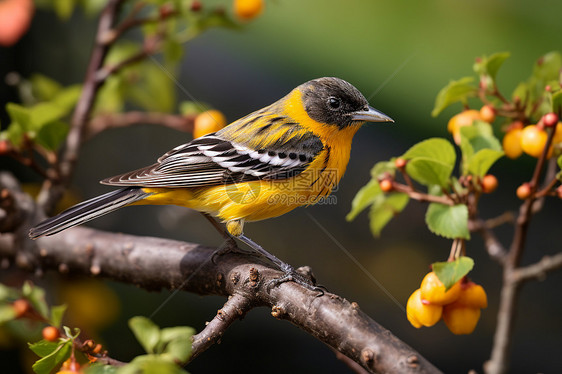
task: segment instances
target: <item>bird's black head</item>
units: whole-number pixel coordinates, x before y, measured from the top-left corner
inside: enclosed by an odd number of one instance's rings
[[[316,121],[344,128],[354,123],[367,121],[372,122],[382,122],[393,121],[391,118],[369,106],[368,102],[358,89],[349,83],[341,79],[332,77],[324,77],[304,83],[299,88],[302,94],[303,105],[308,115]]]

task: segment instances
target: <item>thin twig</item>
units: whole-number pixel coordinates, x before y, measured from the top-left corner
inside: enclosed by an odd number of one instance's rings
[[[154,112],[130,111],[131,112],[108,114],[101,114],[96,116],[89,122],[84,135],[85,140],[91,138],[103,131],[113,128],[124,127],[139,124],[155,124],[185,132],[192,132],[194,122],[196,115],[185,116]]]
[[[432,195],[415,191],[410,187],[406,185],[395,182],[393,182],[393,188],[395,191],[404,193],[408,194],[410,198],[423,202],[438,203],[450,206],[454,206],[455,202],[447,195],[441,196]]]
[[[562,268],[562,252],[561,252],[551,256],[545,256],[539,261],[533,264],[526,266],[520,267],[512,272],[513,281],[519,283],[533,279],[541,279],[545,277],[547,272],[555,270]]]
[[[107,44],[99,43],[100,36],[112,28],[118,17],[119,11],[124,0],[109,0],[107,4],[100,14],[95,45],[92,51],[85,78],[82,91],[72,116],[70,130],[65,143],[58,167],[58,172],[61,180],[55,181],[46,180],[38,198],[39,204],[43,210],[48,212],[52,210],[59,199],[70,182],[77,159],[82,141],[83,132],[90,114],[92,110],[97,93],[103,82],[95,79],[98,70],[102,66],[109,49]]]

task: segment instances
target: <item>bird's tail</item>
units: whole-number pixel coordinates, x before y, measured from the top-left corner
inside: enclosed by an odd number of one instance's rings
[[[111,212],[125,206],[141,200],[150,195],[138,187],[125,187],[96,197],[78,204],[53,217],[47,219],[31,229],[28,236],[33,239],[46,235],[52,235],[66,229],[86,222],[93,219]]]

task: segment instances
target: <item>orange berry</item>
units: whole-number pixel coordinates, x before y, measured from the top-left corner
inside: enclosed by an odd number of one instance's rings
[[[480,309],[476,308],[465,307],[456,303],[445,305],[443,312],[443,320],[450,331],[454,334],[458,335],[469,334],[473,332],[480,317],[481,312]]]
[[[264,4],[263,0],[234,0],[234,12],[239,19],[248,21],[255,18],[261,14],[264,8]]]
[[[402,169],[406,166],[407,162],[407,160],[401,158],[397,158],[395,161],[395,165],[398,169]]]
[[[485,193],[490,193],[494,191],[497,187],[498,185],[498,181],[496,177],[493,175],[489,174],[484,176],[481,182],[482,190]]]
[[[7,154],[10,150],[10,144],[8,140],[0,140],[0,155]]]
[[[529,125],[522,130],[521,141],[521,147],[524,152],[536,158],[540,157],[547,141],[547,134],[544,130],[540,129],[535,125]]]
[[[479,120],[481,119],[480,115],[480,111],[476,110],[466,110],[452,117],[449,121],[447,127],[448,131],[453,135],[454,140],[456,144],[460,144],[460,128],[466,126],[471,126],[474,120]]]
[[[20,318],[22,317],[31,310],[31,306],[28,300],[24,299],[18,299],[13,302],[12,306],[14,310],[15,316],[16,318]]]
[[[52,342],[57,341],[60,336],[59,330],[56,327],[52,326],[46,326],[42,331],[42,335],[45,340]]]
[[[216,110],[210,110],[199,114],[195,119],[194,124],[193,137],[196,138],[218,131],[226,126],[226,119],[224,115],[220,111]]]
[[[555,113],[551,112],[544,115],[542,119],[545,127],[554,127],[558,122],[558,115]]]
[[[388,179],[384,179],[379,182],[380,187],[383,192],[389,192],[393,190],[393,185],[391,180]]]
[[[516,159],[516,158],[520,157],[523,151],[521,144],[521,138],[523,130],[519,128],[513,128],[506,133],[504,137],[502,142],[504,151],[506,156],[512,159]]]
[[[429,272],[423,279],[420,286],[421,296],[422,299],[434,305],[445,305],[454,302],[459,296],[461,289],[460,282],[455,283],[449,290],[445,291],[445,287],[434,272]]]
[[[35,7],[33,0],[5,0],[0,2],[0,45],[8,47],[16,43],[26,32],[29,28]]]
[[[56,374],[69,374],[84,373],[81,369],[80,365],[75,359],[71,357],[71,358],[67,359],[62,365],[60,369]]]
[[[201,10],[202,8],[202,4],[199,0],[195,0],[191,3],[190,8],[190,10],[194,12],[197,12]]]
[[[94,354],[98,354],[100,353],[102,349],[102,345],[100,344],[96,344],[96,345],[92,350],[92,351]]]
[[[518,187],[516,191],[516,194],[519,199],[524,200],[528,198],[531,194],[531,188],[529,184],[530,183],[524,183]]]
[[[480,110],[479,114],[480,114],[481,119],[486,122],[490,123],[494,122],[495,118],[495,110],[492,106],[488,105],[484,105]]]
[[[443,307],[439,305],[424,303],[421,297],[421,290],[418,289],[412,293],[407,302],[407,318],[414,327],[418,328],[422,326],[432,326],[438,322],[441,318]]]

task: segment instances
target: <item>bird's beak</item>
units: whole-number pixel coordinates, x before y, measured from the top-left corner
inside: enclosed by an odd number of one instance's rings
[[[394,122],[394,120],[388,116],[381,112],[370,106],[368,106],[363,109],[353,112],[351,115],[353,121],[379,122]]]

